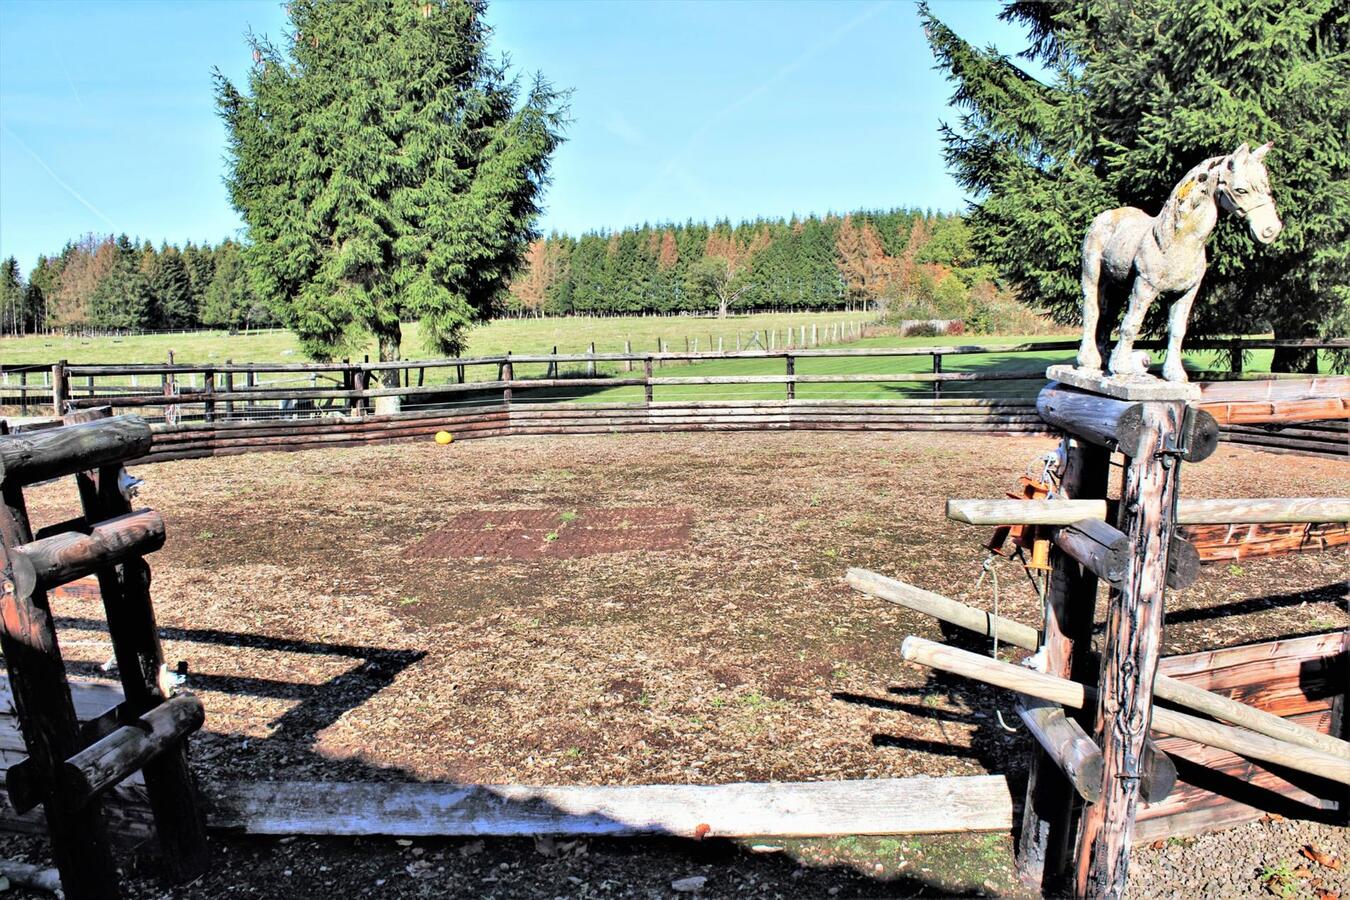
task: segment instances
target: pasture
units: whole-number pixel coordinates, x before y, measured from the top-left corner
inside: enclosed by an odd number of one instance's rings
[[[988,609],[988,593],[974,590],[985,532],[942,517],[948,496],[998,496],[1051,447],[1051,439],[946,434],[745,434],[507,438],[442,446],[430,442],[153,464],[136,469],[146,482],[138,501],[162,512],[169,542],[154,558],[156,606],[169,662],[188,663],[189,682],[210,712],[191,759],[208,790],[214,779],[449,780],[548,784],[718,783],[1016,772],[1027,756],[1026,733],[1009,733],[995,719],[1004,698],[974,683],[903,665],[897,644],[908,633],[988,650],[927,618],[859,596],[841,576],[850,565],[890,574]],[[708,855],[734,851],[654,843],[565,850],[480,842],[430,841],[407,896],[455,891],[535,896],[548,879],[604,879],[659,896],[675,877],[709,874],[708,892],[818,895],[840,884],[849,895],[888,895],[907,891],[1013,893],[1006,836],[969,838],[970,844],[856,841],[787,845],[772,857],[710,867]],[[1208,567],[1194,586],[1169,596],[1165,653],[1344,627],[1344,554],[1333,551]],[[1344,463],[1335,460],[1268,456],[1225,444],[1209,465],[1187,469],[1185,491],[1196,497],[1335,495],[1344,489]],[[228,844],[229,862],[185,895],[209,896],[231,882],[231,866],[355,894],[376,890],[360,867],[373,854],[400,856],[394,843],[328,841],[333,850],[292,856],[284,845]],[[59,600],[56,610],[72,674],[103,678],[99,668],[110,654],[99,611]],[[1041,606],[1019,571],[1003,570],[1001,614],[1035,621]],[[73,488],[67,482],[30,491],[35,518],[57,521],[71,514]]]
[[[682,316],[668,317],[589,317],[496,319],[471,329],[466,355],[499,355],[505,353],[548,353],[556,345],[560,352],[584,352],[592,341],[598,352],[622,352],[625,340],[631,341],[635,351],[655,350],[658,338],[665,341],[671,350],[683,350],[685,338],[700,340],[700,348],[708,350],[708,340],[722,336],[729,350],[737,335],[770,329],[795,328],[870,321],[872,314],[819,311],[815,313],[771,313],[729,317],[725,319]],[[0,337],[0,364],[50,363],[63,358],[73,363],[110,363],[163,362],[171,349],[178,363],[267,362],[297,363],[306,361],[295,335],[283,328],[231,335],[223,331],[93,337],[34,335],[20,338]],[[418,322],[404,323],[401,355],[411,360],[441,355],[427,350]],[[364,347],[352,348],[351,357],[357,361],[366,353],[376,357],[373,339]]]

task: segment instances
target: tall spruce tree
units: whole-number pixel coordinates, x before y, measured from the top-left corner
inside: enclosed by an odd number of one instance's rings
[[[151,274],[150,291],[154,305],[154,319],[159,327],[174,329],[191,327],[198,323],[198,309],[193,297],[190,275],[179,250],[174,246],[164,246],[159,252]]]
[[[255,64],[245,93],[216,72],[218,106],[229,131],[230,196],[246,221],[250,242],[246,254],[257,290],[297,332],[307,353],[323,360],[376,336],[381,360],[398,359],[401,317],[418,318],[434,352],[459,352],[468,324],[486,315],[535,234],[533,229],[552,153],[561,141],[566,99],[539,75],[525,89],[489,51],[484,0],[294,0],[288,6],[291,31],[281,48],[264,39],[252,39]]]
[[[1274,245],[1257,246],[1241,223],[1224,216],[1210,244],[1211,263],[1193,314],[1193,336],[1272,329],[1279,339],[1342,335],[1350,326],[1350,8],[1339,0],[1203,0],[1183,4],[1170,0],[1085,0],[1073,4],[1009,3],[1002,18],[1028,28],[1031,48],[1024,54],[1051,74],[1042,82],[996,51],[975,49],[923,7],[920,13],[938,62],[957,86],[953,101],[962,112],[958,128],[942,127],[948,161],[963,185],[978,197],[969,219],[974,249],[1033,301],[1067,322],[1077,318],[1080,242],[1093,216],[1104,209],[1128,204],[1156,213],[1184,172],[1206,158],[1231,152],[1240,142],[1275,142],[1266,162],[1285,229]],[[1290,350],[1276,354],[1275,370],[1316,370],[1316,355]]]
[[[21,334],[25,333],[29,318],[26,302],[26,293],[21,270],[16,258],[12,256],[0,263],[0,334]]]

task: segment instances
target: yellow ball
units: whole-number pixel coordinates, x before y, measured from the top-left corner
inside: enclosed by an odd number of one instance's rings
[[[453,439],[452,434],[443,430],[436,433],[434,439],[436,443],[443,445],[451,443]]]

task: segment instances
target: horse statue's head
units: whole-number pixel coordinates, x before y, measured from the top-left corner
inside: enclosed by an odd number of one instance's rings
[[[1278,236],[1282,227],[1270,190],[1267,172],[1262,160],[1274,144],[1268,143],[1254,150],[1250,149],[1247,143],[1243,143],[1219,168],[1216,197],[1224,209],[1246,220],[1253,236],[1263,244],[1268,244]]]

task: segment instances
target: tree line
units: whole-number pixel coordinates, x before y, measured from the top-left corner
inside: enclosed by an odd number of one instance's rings
[[[995,269],[977,263],[971,250],[969,230],[962,215],[899,208],[829,215],[728,222],[645,225],[614,231],[591,231],[576,237],[556,233],[530,243],[521,270],[510,280],[502,312],[515,315],[628,314],[713,311],[867,309],[900,319],[962,319],[977,329],[999,327],[998,312],[1016,303],[997,283]]]
[[[152,243],[119,236],[89,234],[68,243],[58,254],[41,256],[25,278],[15,257],[0,263],[0,334],[18,335],[56,331],[109,332],[217,327],[235,329],[277,324],[277,316],[258,297],[249,281],[239,242],[227,239],[215,245],[188,242],[181,247],[163,242],[157,249]]]

